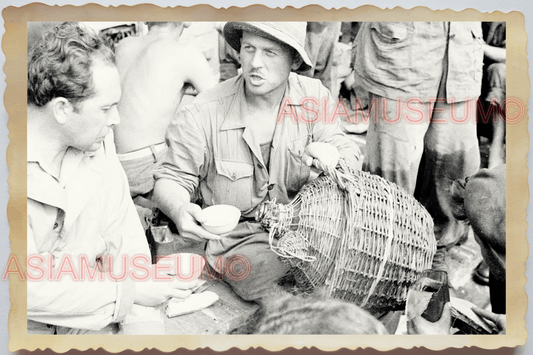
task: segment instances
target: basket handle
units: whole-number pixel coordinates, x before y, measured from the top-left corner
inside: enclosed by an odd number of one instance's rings
[[[331,177],[334,181],[342,190],[346,191],[347,187],[349,183],[354,183],[354,177],[350,174],[350,170],[346,164],[343,158],[341,157],[338,162],[337,167],[333,168],[323,164],[317,159],[313,159],[312,165],[318,169],[323,171],[326,175]]]

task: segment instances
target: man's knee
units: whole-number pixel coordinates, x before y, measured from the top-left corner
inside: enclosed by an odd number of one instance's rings
[[[229,262],[225,262],[224,273],[224,280],[231,285],[237,295],[245,300],[252,301],[256,301],[269,296],[273,291],[277,289],[279,280],[289,272],[289,266],[285,263],[278,259],[277,255],[269,250],[267,250],[262,253],[256,253],[255,257],[249,258],[242,256],[237,260],[236,258],[228,258]]]
[[[488,67],[487,72],[487,77],[491,87],[505,87],[506,73],[506,64],[504,63],[493,63]]]
[[[493,63],[488,67],[487,72],[493,74],[505,77],[506,73],[506,64],[504,63]]]

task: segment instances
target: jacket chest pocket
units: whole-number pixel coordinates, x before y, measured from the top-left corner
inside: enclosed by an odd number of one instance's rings
[[[213,204],[227,204],[232,205],[238,208],[242,211],[246,211],[252,207],[253,187],[253,165],[249,163],[215,160],[215,164],[217,173],[214,180]]]
[[[310,137],[305,136],[290,142],[287,153],[286,187],[289,197],[293,197],[309,179],[311,168],[307,166],[302,159],[306,147],[309,143]]]
[[[383,44],[396,45],[404,42],[410,39],[414,32],[414,24],[411,22],[371,22],[371,29],[373,29]]]

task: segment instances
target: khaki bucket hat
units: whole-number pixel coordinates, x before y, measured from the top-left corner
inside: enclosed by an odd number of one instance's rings
[[[262,37],[288,45],[296,50],[303,60],[302,65],[295,71],[303,72],[312,68],[312,63],[304,48],[306,35],[307,22],[228,22],[224,27],[224,36],[229,45],[240,53],[240,40],[242,36],[242,31],[247,31]]]

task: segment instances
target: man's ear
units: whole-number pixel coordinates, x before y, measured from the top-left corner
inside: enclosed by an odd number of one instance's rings
[[[66,123],[68,119],[74,110],[73,106],[66,98],[58,97],[51,100],[50,104],[53,112],[54,117],[57,122],[62,125]]]
[[[303,62],[303,59],[297,52],[294,58],[291,67],[292,70],[296,70],[300,67]]]

